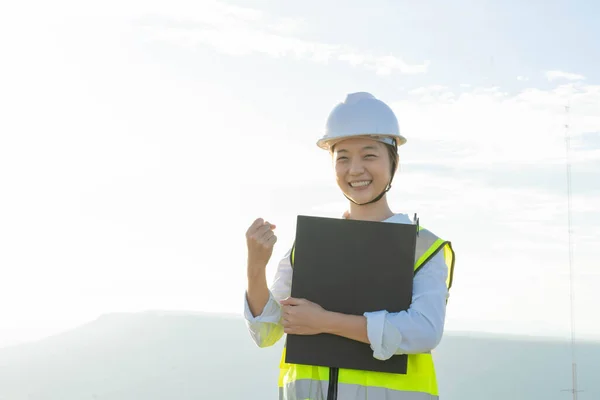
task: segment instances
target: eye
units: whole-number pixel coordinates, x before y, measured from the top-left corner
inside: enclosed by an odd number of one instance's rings
[[[343,156],[339,157],[338,157],[337,161],[342,161],[347,159],[347,157]]]
[[[369,154],[364,157],[366,158],[376,158],[377,156],[373,154]]]

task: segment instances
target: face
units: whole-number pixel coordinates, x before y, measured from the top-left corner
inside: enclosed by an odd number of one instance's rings
[[[391,163],[387,148],[383,143],[367,138],[351,138],[335,144],[333,155],[337,184],[346,196],[358,203],[364,203],[370,201],[386,189],[391,177]]]

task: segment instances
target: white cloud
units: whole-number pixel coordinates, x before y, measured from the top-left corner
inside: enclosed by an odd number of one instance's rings
[[[579,74],[571,73],[557,70],[546,71],[546,78],[550,81],[561,79],[573,81],[576,81],[585,79],[585,77]]]
[[[295,18],[286,17],[279,19],[269,25],[268,28],[278,33],[286,35],[296,34],[301,32],[306,25],[306,21],[301,18]]]
[[[411,94],[422,95],[436,94],[448,88],[446,86],[438,85],[429,85],[431,86],[422,87],[415,89],[411,90],[410,92]]]
[[[383,75],[388,75],[396,71],[405,74],[419,74],[426,73],[431,62],[427,61],[421,64],[412,65],[405,62],[401,59],[397,57],[389,55],[390,56],[367,56],[368,62],[364,63],[366,68],[376,70],[377,73]]]
[[[222,1],[210,0],[195,1],[189,0],[173,0],[168,3],[153,1],[125,0],[118,1],[110,0],[99,5],[90,4],[68,0],[61,0],[51,6],[39,5],[45,8],[39,14],[58,20],[68,17],[80,17],[84,15],[90,15],[96,18],[108,17],[112,18],[119,17],[135,21],[145,29],[151,37],[191,48],[202,45],[228,55],[237,56],[260,54],[275,58],[286,57],[326,64],[336,61],[355,67],[360,67],[380,75],[389,75],[394,73],[409,74],[422,74],[427,72],[430,64],[428,60],[412,65],[394,54],[375,54],[344,43],[328,43],[324,41],[306,40],[301,35],[309,28],[309,22],[302,18],[272,15],[262,10],[228,4]],[[13,6],[21,13],[29,15],[31,10],[17,4]]]
[[[518,76],[517,79],[519,81],[529,81],[529,78],[524,76]]]
[[[198,5],[194,5],[194,12],[190,12],[183,22],[180,16],[169,17],[170,13],[161,14],[163,17],[172,18],[168,24],[160,24],[144,23],[145,28],[157,39],[192,47],[203,45],[211,47],[220,52],[231,55],[240,56],[256,53],[274,57],[289,57],[326,64],[333,61],[338,61],[370,70],[380,75],[388,75],[393,73],[410,74],[421,74],[427,72],[430,62],[426,61],[419,64],[410,64],[397,56],[372,54],[345,44],[334,44],[303,39],[299,36],[304,25],[305,20],[266,15],[262,12],[244,8],[226,6],[211,2],[207,3],[206,10],[197,10]]]
[[[591,311],[589,286],[598,283],[598,276],[594,277],[596,252],[598,211],[597,173],[592,166],[584,177],[576,175],[588,163],[600,161],[600,150],[590,132],[600,132],[600,85],[571,83],[544,90],[531,88],[508,94],[499,88],[461,88],[455,92],[436,84],[412,90],[409,98],[392,104],[399,117],[401,126],[409,141],[400,151],[404,172],[400,173],[390,195],[391,202],[405,210],[418,210],[422,223],[452,240],[458,255],[457,271],[462,275],[456,280],[452,302],[465,310],[476,314],[478,306],[469,304],[469,299],[488,293],[499,293],[485,306],[497,315],[489,318],[490,328],[497,331],[526,329],[529,316],[535,312],[539,324],[547,331],[560,332],[569,327],[561,322],[568,312],[568,241],[564,127],[566,120],[565,105],[570,104],[573,174],[576,184],[573,188],[572,205],[576,268],[575,286],[581,301],[577,306],[581,316]],[[579,317],[577,327],[588,335],[599,330],[598,324]],[[449,327],[472,325],[456,311],[456,320],[450,315]],[[540,299],[551,305],[552,312],[540,311]],[[502,286],[511,288],[511,297],[501,297]],[[502,270],[502,275],[489,275],[492,270]],[[503,319],[509,322],[503,327],[499,321]]]
[[[565,156],[565,122],[569,121],[570,133],[576,143],[577,138],[587,132],[600,132],[600,85],[584,85],[571,83],[546,90],[529,88],[513,94],[505,92],[497,88],[476,88],[454,92],[441,86],[434,85],[413,90],[410,98],[392,104],[399,118],[401,128],[408,139],[408,145],[425,141],[428,145],[428,152],[409,152],[421,162],[461,165],[475,164],[479,166],[512,163],[544,163],[548,164],[563,163]],[[572,146],[572,161],[577,162],[598,160],[598,149]],[[431,148],[443,150],[437,154],[432,152]],[[565,107],[570,104],[568,119]]]

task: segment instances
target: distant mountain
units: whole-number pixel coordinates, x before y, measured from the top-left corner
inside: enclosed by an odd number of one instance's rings
[[[148,312],[131,314],[111,314],[71,331],[36,342],[0,349],[0,400],[199,400],[276,399],[278,364],[283,341],[271,348],[257,348],[252,341],[241,318],[201,314]],[[566,342],[558,342],[448,333],[435,353],[441,394],[443,400],[570,399],[570,394],[560,390],[570,388],[570,351]],[[581,343],[577,348],[580,377],[580,400],[600,400],[599,366],[600,343]]]

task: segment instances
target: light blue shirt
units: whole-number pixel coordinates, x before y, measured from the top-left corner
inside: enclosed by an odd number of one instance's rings
[[[423,266],[414,277],[412,303],[407,311],[391,313],[384,310],[365,313],[367,321],[367,332],[374,359],[385,360],[396,354],[412,354],[429,352],[439,344],[443,334],[448,293],[446,282],[448,271],[442,252],[439,252]],[[255,343],[261,347],[272,346],[284,335],[281,323],[281,308],[280,301],[290,296],[293,271],[289,258],[291,249],[279,263],[270,291],[270,297],[261,314],[255,317],[251,313],[246,296],[244,296],[245,307],[244,314],[249,331]],[[406,214],[396,214],[383,222],[412,224],[412,222]]]

